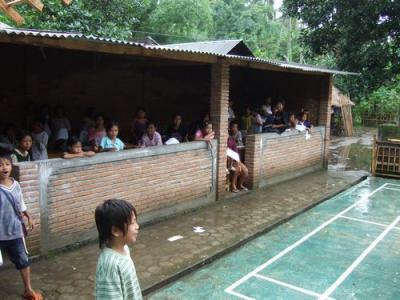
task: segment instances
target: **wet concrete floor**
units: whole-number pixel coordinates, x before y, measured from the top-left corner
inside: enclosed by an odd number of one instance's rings
[[[133,248],[133,255],[142,289],[145,294],[209,262],[268,230],[310,207],[358,182],[366,173],[358,170],[362,167],[352,165],[343,171],[337,168],[306,175],[300,178],[265,189],[250,192],[236,198],[220,202],[187,214],[141,229],[138,241]],[[41,290],[47,299],[93,299],[94,273],[99,252],[97,244],[91,244],[75,250],[42,259],[33,263],[32,270],[32,280],[35,287]],[[9,267],[0,271],[0,299],[20,299],[22,285],[18,273]],[[184,237],[172,242],[167,239],[175,236]],[[332,148],[344,141],[333,141]],[[339,145],[336,150],[343,146]]]

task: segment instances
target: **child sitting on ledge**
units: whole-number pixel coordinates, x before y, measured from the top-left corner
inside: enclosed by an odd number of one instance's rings
[[[68,152],[63,153],[63,158],[66,159],[78,158],[87,157],[93,157],[96,153],[92,151],[83,151],[82,146],[82,144],[78,137],[74,136],[69,139],[67,144],[68,148]]]

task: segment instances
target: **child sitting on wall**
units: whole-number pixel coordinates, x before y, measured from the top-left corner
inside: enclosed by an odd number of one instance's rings
[[[233,138],[237,146],[243,146],[243,140],[241,131],[239,131],[238,123],[236,121],[232,121],[229,126],[229,134],[231,138]]]
[[[83,151],[82,146],[82,144],[78,137],[74,136],[68,140],[67,144],[68,148],[68,152],[63,153],[63,158],[66,159],[78,158],[87,157],[93,157],[96,153],[92,151]]]
[[[21,131],[17,133],[17,146],[13,151],[11,155],[12,161],[14,163],[30,161],[32,160],[30,150],[31,152],[32,144],[32,137],[30,133],[26,131]]]
[[[0,154],[0,215],[0,252],[2,256],[7,255],[20,273],[24,284],[25,292],[22,298],[27,299],[39,300],[43,299],[42,295],[38,292],[34,291],[31,285],[30,262],[26,248],[24,238],[26,231],[25,225],[23,221],[23,217],[27,218],[30,231],[34,229],[34,224],[30,216],[27,211],[27,208],[23,200],[21,188],[17,181],[10,177],[12,169],[12,162],[11,158],[7,152],[2,151]]]
[[[248,175],[248,168],[241,162],[236,142],[234,138],[231,135],[228,139],[228,161],[227,162],[228,166],[228,170],[233,173],[231,180],[231,191],[234,193],[238,193],[240,190],[245,191],[249,190],[243,185]],[[229,150],[232,150],[237,155],[230,155]]]
[[[141,141],[140,142],[140,146],[144,148],[144,147],[161,146],[163,145],[161,136],[156,130],[156,126],[153,122],[149,122],[147,125],[146,132],[142,137]]]
[[[99,244],[101,251],[96,270],[96,276],[95,297],[99,300],[118,299],[141,300],[142,296],[133,260],[130,256],[128,245],[135,243],[138,235],[139,227],[137,220],[137,214],[135,208],[128,202],[124,200],[112,199],[106,201],[98,206],[95,211],[95,219],[99,237]]]
[[[32,156],[33,160],[44,160],[48,159],[48,154],[47,150],[48,140],[49,138],[47,133],[45,130],[44,122],[42,120],[38,119],[33,123],[32,130],[33,128],[32,135],[33,142],[32,151]]]
[[[106,128],[107,136],[103,137],[100,144],[99,149],[104,152],[111,151],[111,152],[120,151],[124,149],[125,145],[118,137],[119,130],[119,126],[117,122],[113,121],[112,121],[107,124]]]

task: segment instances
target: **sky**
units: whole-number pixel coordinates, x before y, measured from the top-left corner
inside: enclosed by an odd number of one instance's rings
[[[274,7],[277,13],[277,17],[279,17],[283,14],[280,12],[279,11],[279,10],[282,5],[283,0],[274,0]]]

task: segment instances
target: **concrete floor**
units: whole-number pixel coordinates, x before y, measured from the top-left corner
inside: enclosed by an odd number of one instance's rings
[[[349,187],[359,181],[367,173],[353,170],[354,171],[340,171],[336,170],[313,173],[294,180],[265,189],[250,192],[236,198],[220,202],[187,214],[141,229],[137,243],[133,246],[133,255],[142,289],[146,294],[229,252],[238,246],[256,237],[329,197]],[[35,288],[40,289],[47,299],[93,299],[94,274],[99,253],[97,244],[91,244],[74,250],[34,262],[32,268],[32,280]],[[22,285],[18,273],[10,268],[0,269],[0,299],[20,299]],[[179,235],[184,238],[170,243],[168,238]],[[205,231],[201,233],[195,232],[194,227],[202,227]]]
[[[324,171],[307,175],[301,178],[266,189],[248,193],[238,198],[217,203],[213,205],[142,229],[137,243],[133,247],[134,259],[142,289],[145,293],[163,285],[183,274],[193,268],[197,268],[221,255],[226,254],[228,249],[241,244],[304,210],[309,207],[357,182],[364,173],[356,172],[330,172]],[[95,269],[99,251],[96,244],[91,244],[69,252],[35,262],[32,267],[32,273],[33,283],[35,287],[42,290],[47,299],[92,299]],[[19,299],[22,288],[18,273],[9,268],[0,272],[0,299]],[[178,235],[184,238],[171,243],[168,238]],[[206,231],[202,233],[194,232],[194,227],[203,227]]]

